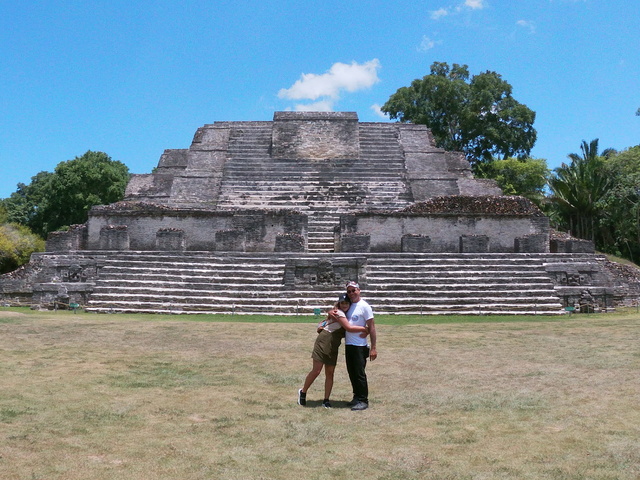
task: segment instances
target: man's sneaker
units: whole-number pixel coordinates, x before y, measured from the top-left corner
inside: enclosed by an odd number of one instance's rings
[[[324,401],[323,399],[322,406],[325,408],[331,408],[330,400],[326,399]]]
[[[359,404],[359,400],[358,400],[354,397],[351,401],[347,402],[347,406],[350,407],[352,407],[355,406],[358,402]]]
[[[354,411],[359,411],[364,410],[368,408],[368,403],[363,402],[359,401],[359,402],[352,406],[351,410]]]
[[[306,393],[302,392],[302,390],[301,388],[298,392],[298,404],[302,406],[305,406],[306,404]]]

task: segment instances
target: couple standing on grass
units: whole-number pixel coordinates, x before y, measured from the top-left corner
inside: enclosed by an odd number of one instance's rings
[[[359,284],[352,281],[346,284],[346,294],[341,294],[335,307],[329,310],[326,320],[318,325],[318,336],[315,342],[312,354],[313,365],[305,380],[304,385],[298,392],[298,404],[306,406],[306,393],[311,385],[321,372],[324,366],[325,372],[325,393],[322,405],[326,408],[331,408],[329,398],[332,390],[335,368],[337,363],[338,351],[343,335],[345,339],[345,353],[346,365],[353,391],[353,398],[347,405],[355,411],[368,409],[368,384],[365,370],[367,359],[375,360],[377,356],[376,342],[377,338],[372,309],[368,303],[362,299]],[[371,344],[370,349],[367,343],[367,336],[371,336]]]

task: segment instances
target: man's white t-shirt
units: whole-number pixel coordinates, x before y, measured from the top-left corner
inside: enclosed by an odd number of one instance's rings
[[[358,326],[366,326],[366,321],[373,318],[373,314],[372,309],[366,301],[360,299],[360,301],[352,304],[349,309],[346,315],[351,325]],[[345,337],[345,345],[367,346],[367,338],[360,337],[361,333],[351,332],[346,332]]]

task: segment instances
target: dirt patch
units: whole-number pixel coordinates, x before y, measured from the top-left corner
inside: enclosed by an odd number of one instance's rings
[[[7,311],[0,311],[0,321],[4,318],[13,318],[26,317],[27,315],[23,313],[19,312]]]

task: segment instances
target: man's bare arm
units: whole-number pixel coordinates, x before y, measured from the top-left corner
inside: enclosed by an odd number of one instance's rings
[[[345,317],[329,312],[329,316],[339,323],[346,331],[356,333],[368,333],[368,327],[356,326],[351,325]]]
[[[375,360],[377,357],[377,334],[374,319],[372,318],[366,321],[366,323],[369,329],[370,341],[371,344],[369,357],[371,361]]]

